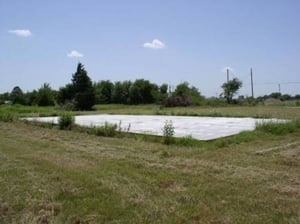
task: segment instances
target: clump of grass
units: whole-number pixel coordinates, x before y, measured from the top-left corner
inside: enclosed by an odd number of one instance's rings
[[[58,121],[59,129],[64,130],[71,130],[74,125],[75,121],[75,119],[73,115],[69,113],[64,113],[59,117]]]
[[[163,143],[168,145],[172,143],[174,143],[174,137],[175,129],[173,125],[173,122],[171,120],[167,120],[165,123],[165,124],[163,128]]]
[[[14,113],[6,112],[2,112],[4,113],[0,113],[0,121],[7,122],[12,122],[17,120],[18,118],[16,114]]]
[[[262,122],[256,123],[256,130],[272,134],[277,135],[282,135],[295,132],[296,131],[299,129],[300,129],[300,119],[295,120],[286,122]]]
[[[118,133],[118,128],[117,124],[113,124],[106,122],[105,123],[103,126],[95,127],[93,127],[94,133],[98,136],[113,137],[117,135]]]

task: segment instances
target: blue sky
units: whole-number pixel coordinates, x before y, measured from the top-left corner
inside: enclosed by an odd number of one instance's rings
[[[0,0],[0,92],[11,91],[13,87],[18,85],[25,91],[36,89],[46,82],[56,89],[69,82],[78,62],[82,62],[93,81],[104,80],[119,81],[143,78],[159,84],[166,83],[174,86],[183,81],[187,81],[198,88],[205,96],[214,96],[222,91],[220,87],[226,80],[226,75],[222,70],[226,67],[231,67],[230,78],[236,77],[242,80],[244,85],[239,94],[251,95],[250,82],[250,67],[253,68],[255,96],[278,91],[278,83],[283,93],[300,94],[300,0],[185,0],[154,0],[150,1],[138,0],[53,0],[49,1],[31,0]]]

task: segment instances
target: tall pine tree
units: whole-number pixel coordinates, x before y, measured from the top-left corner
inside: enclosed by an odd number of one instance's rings
[[[91,79],[88,77],[87,72],[84,67],[82,63],[78,63],[76,73],[73,74],[72,79],[72,85],[74,93],[74,97],[73,100],[75,108],[79,110],[91,110],[95,102],[95,95],[93,85]]]

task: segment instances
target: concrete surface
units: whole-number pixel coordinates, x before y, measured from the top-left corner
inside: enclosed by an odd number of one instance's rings
[[[106,122],[118,124],[121,124],[122,129],[126,130],[130,124],[129,132],[136,133],[141,133],[157,135],[163,135],[163,128],[167,120],[172,121],[175,131],[174,137],[183,137],[190,136],[193,138],[201,140],[210,140],[233,135],[237,134],[243,131],[254,130],[256,122],[274,122],[279,120],[273,119],[265,119],[243,118],[206,117],[171,116],[145,115],[82,115],[75,117],[75,123],[79,125],[88,126],[101,126]],[[38,118],[26,118],[29,120],[34,120],[44,122],[51,122],[58,123],[58,117],[40,117]]]

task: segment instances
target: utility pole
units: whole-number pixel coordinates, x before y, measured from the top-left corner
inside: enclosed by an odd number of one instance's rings
[[[253,74],[252,67],[250,72],[251,76],[251,89],[252,97],[254,100],[254,95],[253,82]]]
[[[281,93],[281,87],[279,82],[278,87],[279,93]]]
[[[227,73],[227,84],[229,81],[229,69],[228,67],[226,71]]]

